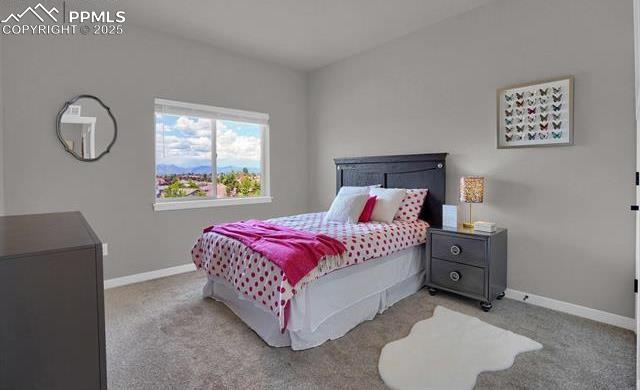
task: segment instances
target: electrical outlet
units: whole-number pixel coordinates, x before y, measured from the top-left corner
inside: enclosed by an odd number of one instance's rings
[[[108,254],[108,244],[106,243],[102,243],[102,248],[103,256],[107,256]]]

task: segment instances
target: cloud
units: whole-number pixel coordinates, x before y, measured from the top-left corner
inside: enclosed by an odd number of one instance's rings
[[[233,130],[225,126],[223,122],[218,122],[216,142],[218,160],[244,160],[259,161],[260,159],[261,143],[259,138],[254,136],[239,135]]]
[[[170,159],[173,157],[174,162],[180,162],[180,159],[197,160],[202,160],[211,161],[211,143],[210,138],[204,137],[180,137],[173,135],[166,135],[163,137],[157,137],[156,146],[157,156],[163,159]]]
[[[158,163],[168,163],[183,166],[204,165],[209,163],[212,157],[211,148],[212,125],[211,120],[184,116],[170,118],[166,116],[156,118],[156,154]],[[224,121],[218,121],[216,143],[218,161],[223,163],[240,164],[259,165],[261,154],[261,141],[259,136],[252,135],[241,129],[237,130],[226,125]]]
[[[203,118],[193,118],[181,116],[176,120],[175,128],[188,134],[191,134],[202,137],[205,136],[210,136],[211,132],[211,120]]]

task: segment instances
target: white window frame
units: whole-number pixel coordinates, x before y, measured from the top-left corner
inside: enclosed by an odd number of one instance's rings
[[[156,198],[156,174],[157,160],[155,123],[154,119],[154,198],[153,207],[155,211],[173,210],[199,208],[266,203],[270,203],[272,199],[270,189],[269,131],[269,115],[265,113],[246,111],[185,102],[177,101],[161,98],[156,98],[154,108],[154,118],[158,108],[162,107],[162,112],[178,115],[193,116],[212,119],[212,159],[211,163],[212,169],[212,186],[217,186],[217,152],[216,148],[217,120],[229,120],[241,122],[259,124],[261,128],[261,196],[236,198],[216,198],[216,190],[213,198],[200,199],[186,198]]]

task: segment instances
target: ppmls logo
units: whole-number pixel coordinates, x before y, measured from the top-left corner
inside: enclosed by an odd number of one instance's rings
[[[108,11],[67,9],[66,1],[62,1],[62,10],[54,6],[49,8],[40,3],[34,6],[29,6],[20,12],[14,12],[0,20],[2,35],[73,35],[77,34],[88,35],[120,35],[124,33],[123,24],[126,20],[126,11]]]
[[[42,11],[45,14],[52,20],[56,23],[58,21],[57,17],[53,15],[60,13],[58,9],[54,7],[51,8],[51,10],[47,10],[40,2],[34,7],[28,6],[22,13],[16,14],[12,13],[6,18],[2,20],[2,23],[6,23],[11,20],[15,21],[17,24],[27,14],[32,14],[43,23],[45,22],[44,18],[40,16],[38,10]]]

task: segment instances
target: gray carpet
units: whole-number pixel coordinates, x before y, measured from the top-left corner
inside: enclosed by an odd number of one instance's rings
[[[200,297],[205,275],[190,273],[109,290],[105,292],[108,382],[111,389],[385,389],[376,370],[380,349],[388,342],[406,336],[414,323],[431,316],[436,305],[441,305],[531,338],[543,344],[543,350],[518,355],[511,369],[497,372],[482,373],[478,379],[476,389],[632,389],[635,385],[635,336],[633,332],[507,299],[497,302],[490,313],[483,313],[474,301],[443,293],[431,298],[424,290],[398,303],[372,321],[365,322],[340,339],[310,350],[297,352],[284,348],[270,348],[222,304]]]

